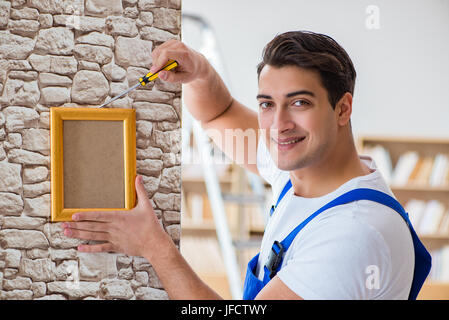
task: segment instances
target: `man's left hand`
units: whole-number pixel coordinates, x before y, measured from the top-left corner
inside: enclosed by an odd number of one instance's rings
[[[128,255],[137,256],[152,256],[148,251],[152,243],[158,243],[158,240],[167,236],[156,215],[149,200],[145,189],[143,185],[141,176],[137,176],[135,182],[138,204],[133,209],[126,211],[104,211],[78,212],[72,215],[73,222],[66,222],[62,224],[64,230],[64,234],[69,237],[88,240],[104,241],[104,243],[78,246],[78,250],[82,252],[120,252]]]

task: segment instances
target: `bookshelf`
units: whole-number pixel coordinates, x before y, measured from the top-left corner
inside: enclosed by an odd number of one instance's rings
[[[373,136],[364,136],[357,139],[358,154],[369,155],[373,158],[382,174],[389,184],[391,189],[399,201],[405,208],[409,214],[413,225],[421,240],[432,255],[433,261],[431,273],[418,298],[423,299],[449,299],[449,139],[411,138],[400,138]]]

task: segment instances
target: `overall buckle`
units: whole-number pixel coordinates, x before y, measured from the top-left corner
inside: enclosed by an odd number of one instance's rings
[[[268,260],[265,266],[268,270],[270,274],[269,277],[272,278],[277,274],[277,270],[280,265],[282,261],[284,251],[284,247],[282,245],[279,241],[274,241],[271,250]]]

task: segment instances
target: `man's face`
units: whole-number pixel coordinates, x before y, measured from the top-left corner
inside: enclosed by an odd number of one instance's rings
[[[257,98],[259,106],[259,127],[264,130],[267,146],[274,161],[280,170],[290,171],[312,166],[326,160],[332,151],[337,139],[337,121],[335,112],[329,102],[326,89],[322,86],[318,72],[293,66],[286,66],[279,68],[267,65],[262,70],[259,77],[259,90]]]

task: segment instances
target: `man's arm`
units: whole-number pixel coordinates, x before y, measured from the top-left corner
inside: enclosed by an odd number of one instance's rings
[[[258,124],[257,113],[241,104],[232,97],[222,79],[203,55],[191,49],[181,42],[176,40],[172,40],[164,43],[152,52],[153,66],[150,71],[154,72],[159,69],[170,59],[177,60],[179,64],[177,68],[171,71],[160,72],[159,76],[162,80],[170,82],[180,82],[184,84],[183,94],[186,105],[193,117],[198,120],[217,146],[232,160],[257,174],[256,159],[256,152],[258,140]]]
[[[152,207],[140,176],[135,181],[138,203],[135,208],[129,211],[119,212],[115,211],[79,212],[72,216],[73,222],[64,222],[62,225],[65,235],[69,237],[104,242],[97,244],[86,244],[78,246],[78,250],[82,252],[119,252],[133,256],[141,256],[147,259],[155,270],[161,283],[171,299],[221,299],[221,297],[199,278],[185,260],[169,236],[162,227]]]

